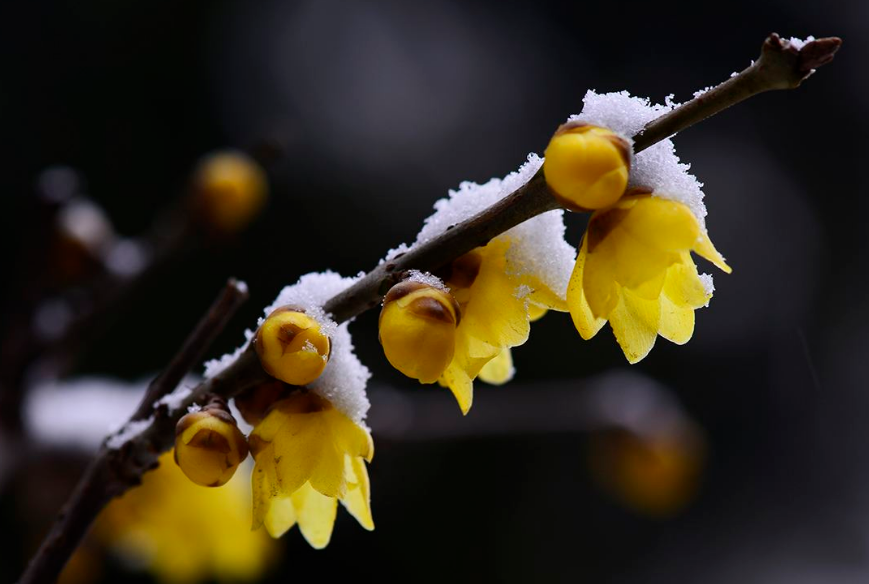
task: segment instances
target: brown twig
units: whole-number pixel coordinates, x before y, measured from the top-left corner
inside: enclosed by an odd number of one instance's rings
[[[652,145],[671,136],[748,98],[767,91],[796,88],[819,67],[831,61],[843,42],[837,37],[823,38],[808,42],[800,50],[781,39],[778,34],[773,33],[763,43],[760,57],[747,68],[740,73],[648,124],[634,139],[634,152],[638,153]]]
[[[114,436],[105,441],[99,453],[87,469],[21,579],[21,583],[53,582],[101,509],[113,498],[140,482],[142,474],[156,466],[159,454],[171,447],[174,430],[174,418],[165,406],[155,409],[155,404],[178,385],[183,377],[199,362],[204,352],[248,296],[246,289],[234,280],[230,280],[164,371],[150,384],[139,407],[128,423]],[[243,385],[243,380],[237,377],[233,378],[230,373],[220,379]],[[150,416],[143,430],[135,435],[133,428]],[[132,439],[123,442],[120,437],[129,432]],[[113,439],[122,443],[115,446]]]
[[[155,416],[151,424],[119,450],[103,450],[91,466],[44,544],[25,572],[21,584],[53,581],[89,524],[107,501],[138,482],[142,474],[153,466],[161,450],[168,450],[172,443],[172,429],[189,404],[203,401],[207,394],[214,393],[229,398],[267,378],[250,343],[234,363],[221,373],[197,386],[176,410]],[[354,285],[328,301],[324,308],[337,322],[344,322],[378,305],[384,293],[410,269],[433,271],[524,221],[542,213],[559,208],[545,184],[542,172],[538,172],[528,183],[481,213],[449,229],[439,236],[376,268]],[[761,56],[755,64],[736,76],[647,125],[634,139],[638,152],[757,93],[795,87],[811,73],[811,69],[829,61],[842,42],[838,39],[818,39],[797,50],[773,34],[764,43]],[[93,484],[101,481],[111,485],[113,489]],[[99,491],[99,496],[88,496],[93,489]]]

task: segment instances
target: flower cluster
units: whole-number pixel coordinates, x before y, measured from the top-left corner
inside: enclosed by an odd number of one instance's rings
[[[669,139],[635,156],[629,136],[672,105],[655,106],[624,94],[588,94],[582,116],[574,117],[555,132],[542,159],[532,154],[518,172],[483,184],[466,183],[439,202],[412,245],[392,250],[384,262],[427,242],[498,201],[538,175],[562,208],[530,219],[429,273],[411,270],[385,294],[379,320],[379,338],[386,359],[399,372],[424,384],[437,383],[450,389],[464,415],[471,409],[475,379],[498,385],[514,377],[512,350],[529,340],[531,323],[551,311],[569,312],[582,339],[592,339],[608,321],[629,363],[646,357],[659,335],[680,345],[693,335],[695,310],[708,304],[713,289],[710,276],[700,275],[690,253],[694,252],[726,272],[731,271],[708,237],[700,186],[679,161]],[[375,453],[372,438],[364,422],[369,404],[364,390],[370,373],[356,358],[347,323],[337,324],[323,308],[327,300],[357,281],[330,272],[308,275],[283,290],[249,338],[270,381],[236,397],[236,406],[253,429],[245,439],[225,404],[217,400],[179,421],[175,458],[181,468],[195,483],[212,486],[226,482],[249,451],[253,455],[253,524],[277,538],[296,524],[304,537],[315,549],[329,544],[339,501],[364,529],[373,529],[367,465]],[[592,212],[578,251],[565,240],[564,211]],[[208,364],[206,374],[212,377],[237,358],[240,351]]]

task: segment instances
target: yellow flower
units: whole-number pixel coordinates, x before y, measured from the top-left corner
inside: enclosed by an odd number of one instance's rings
[[[236,151],[223,151],[214,153],[203,158],[193,173],[192,182],[192,191],[194,211],[210,228],[226,234],[240,231],[253,220],[265,204],[268,190],[268,183],[265,173],[258,163],[244,153]]]
[[[582,242],[567,294],[567,301],[575,326],[585,340],[592,338],[608,320],[625,355],[632,364],[648,355],[658,334],[677,344],[684,344],[692,337],[694,326],[694,310],[707,304],[710,297],[690,255],[693,250],[727,273],[731,271],[690,209],[683,204],[646,194],[632,194],[624,196],[616,205],[593,213]]]
[[[568,122],[557,129],[546,150],[543,166],[545,179],[553,194],[563,207],[575,211],[580,211],[604,208],[616,202],[624,192],[628,182],[631,149],[628,142],[610,130],[580,122]]]
[[[188,413],[180,419],[176,427],[175,451],[175,461],[189,479],[200,486],[217,487],[225,484],[235,473],[238,467],[248,454],[247,441],[226,407],[226,403],[221,398],[213,398],[211,402],[200,411]]]
[[[97,539],[137,565],[145,566],[162,582],[177,584],[207,581],[253,581],[259,579],[276,555],[275,544],[263,534],[249,531],[250,489],[246,473],[240,473],[220,489],[205,489],[191,483],[173,461],[171,452],[161,456],[159,467],[143,476],[142,484],[110,503],[97,520],[93,533]]]
[[[461,319],[456,330],[455,355],[439,381],[442,385],[450,388],[464,414],[471,408],[473,397],[473,380],[478,376],[490,383],[504,383],[512,377],[513,371],[510,348],[523,344],[529,337],[531,316],[539,317],[548,309],[567,311],[565,302],[532,275],[517,275],[507,258],[510,241],[508,237],[501,237],[453,261],[445,280],[461,309]]]
[[[379,337],[386,356],[391,365],[404,374],[425,384],[436,382],[453,359],[455,347],[456,328],[460,318],[460,308],[449,292],[432,285],[412,280],[408,280],[393,286],[385,297],[379,320]]]
[[[291,385],[305,386],[317,379],[325,369],[331,353],[331,342],[318,321],[299,310],[284,306],[271,312],[258,328],[254,342],[261,364],[268,374]]]
[[[320,549],[329,544],[339,500],[364,528],[370,530],[374,528],[370,507],[370,491],[365,460],[370,462],[374,449],[369,432],[333,407],[328,401],[312,393],[299,391],[288,398],[276,402],[264,420],[256,426],[250,436],[250,444],[255,463],[252,481],[253,489],[253,528],[264,526],[271,536],[279,537],[297,523],[303,535],[312,547]]]

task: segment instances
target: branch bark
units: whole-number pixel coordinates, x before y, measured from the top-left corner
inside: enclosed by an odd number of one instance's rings
[[[192,403],[202,402],[208,394],[213,393],[229,398],[269,378],[259,364],[253,345],[249,344],[234,363],[220,374],[203,382],[172,412],[157,409],[151,424],[117,451],[103,448],[85,475],[20,582],[26,584],[54,581],[93,519],[108,501],[139,482],[142,474],[155,466],[159,453],[172,447],[174,425]],[[329,300],[323,308],[339,323],[349,320],[365,311],[376,307],[389,287],[401,280],[408,269],[433,271],[526,220],[559,207],[546,185],[542,172],[538,172],[529,182],[488,209],[449,229],[438,237],[376,268],[351,287]],[[743,72],[648,124],[634,139],[634,152],[639,152],[733,105],[761,92],[796,87],[818,67],[830,61],[842,42],[837,38],[817,39],[798,49],[773,34],[764,41],[760,58]],[[150,407],[144,401],[140,410]]]
[[[180,381],[199,361],[206,350],[248,296],[246,289],[234,280],[230,280],[164,371],[150,384],[138,409],[120,432],[130,429],[128,425],[152,416],[150,424],[140,433],[117,449],[109,447],[110,438],[105,441],[98,454],[89,466],[20,580],[24,584],[55,581],[72,553],[102,508],[113,498],[140,483],[142,474],[155,467],[160,453],[171,448],[174,436],[174,417],[165,406],[155,410],[154,406],[164,396],[176,388]],[[243,385],[243,379],[226,376],[221,380]],[[180,409],[186,412],[186,405]]]

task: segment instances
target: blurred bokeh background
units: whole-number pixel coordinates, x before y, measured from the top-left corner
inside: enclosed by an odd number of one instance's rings
[[[680,348],[661,339],[644,362],[629,368],[609,330],[583,343],[566,315],[552,314],[534,325],[529,343],[514,351],[517,377],[508,387],[478,386],[474,409],[464,421],[447,391],[417,386],[389,368],[377,341],[376,314],[366,314],[351,326],[360,359],[373,370],[371,423],[378,452],[371,469],[376,530],[370,534],[341,512],[329,548],[313,552],[295,529],[284,537],[264,581],[283,581],[305,574],[428,581],[741,582],[864,582],[869,576],[869,389],[865,371],[869,354],[869,245],[863,235],[869,207],[862,172],[869,123],[865,61],[869,56],[869,3],[735,0],[729,3],[501,2],[442,0],[423,2],[260,1],[114,2],[108,1],[5,3],[0,10],[0,129],[3,166],[0,228],[4,338],[43,291],[69,288],[57,266],[34,258],[47,243],[37,194],[70,186],[102,207],[119,235],[137,237],[184,195],[198,158],[219,148],[246,149],[267,161],[271,193],[263,214],[244,232],[179,253],[103,323],[68,372],[138,380],[165,364],[229,275],[248,282],[252,298],[211,350],[213,357],[233,348],[280,289],[305,273],[329,268],[347,275],[369,269],[392,247],[412,240],[435,201],[464,180],[483,181],[515,170],[529,151],[541,152],[555,127],[580,108],[585,90],[628,91],[660,102],[670,93],[679,101],[747,66],[767,33],[844,37],[838,58],[797,91],[759,96],[677,137],[678,152],[705,185],[709,233],[735,270],[732,276],[717,275],[711,307],[698,312],[694,340]],[[13,580],[81,469],[73,459],[39,451],[14,464],[7,448],[0,503],[0,581]],[[116,558],[82,572],[80,581],[150,581],[146,571],[131,577]],[[657,442],[642,430],[675,416],[680,430]],[[585,218],[569,216],[569,233],[578,244]]]

